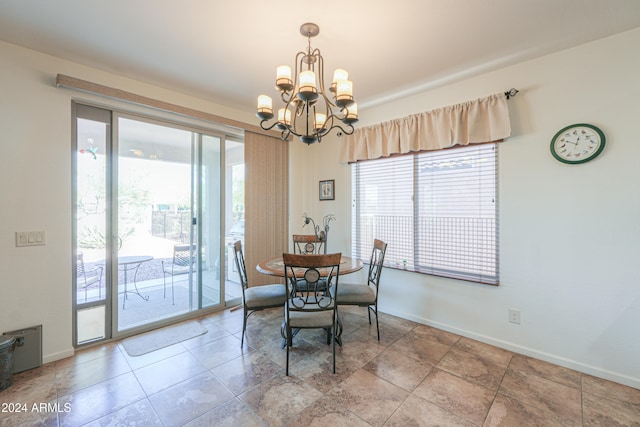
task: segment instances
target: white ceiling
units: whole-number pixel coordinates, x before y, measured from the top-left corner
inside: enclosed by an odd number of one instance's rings
[[[354,83],[354,95],[361,109],[400,95],[405,95],[571,47],[640,26],[640,0],[326,0],[322,1],[296,0],[109,0],[0,0],[0,39],[9,42],[110,72],[245,110],[254,111],[256,96],[262,93],[277,97],[274,87],[276,65],[292,65],[296,53],[306,48],[307,41],[298,31],[303,22],[314,22],[320,26],[320,35],[312,39],[312,47],[322,50],[328,80],[336,67],[347,68]]]

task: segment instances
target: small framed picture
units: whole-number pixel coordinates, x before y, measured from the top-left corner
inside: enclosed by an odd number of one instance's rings
[[[335,200],[335,195],[334,190],[335,180],[324,180],[319,182],[319,200]]]

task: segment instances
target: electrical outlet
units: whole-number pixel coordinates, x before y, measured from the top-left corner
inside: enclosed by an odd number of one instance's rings
[[[509,321],[510,323],[519,324],[521,323],[521,312],[518,310],[513,309],[509,309]]]

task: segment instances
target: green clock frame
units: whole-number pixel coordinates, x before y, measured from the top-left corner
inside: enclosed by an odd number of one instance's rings
[[[580,123],[567,126],[558,131],[551,140],[550,150],[554,158],[559,161],[568,164],[578,164],[585,163],[597,157],[604,149],[606,142],[605,136],[601,129],[593,125],[585,123]],[[584,158],[577,160],[571,160],[564,157],[557,152],[556,145],[556,141],[573,128],[582,128],[580,127],[588,128],[594,131],[600,139],[598,148]]]

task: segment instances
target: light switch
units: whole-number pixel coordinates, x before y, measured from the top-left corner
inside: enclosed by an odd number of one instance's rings
[[[16,247],[35,246],[46,245],[45,231],[32,231],[30,232],[15,232],[16,242]]]

